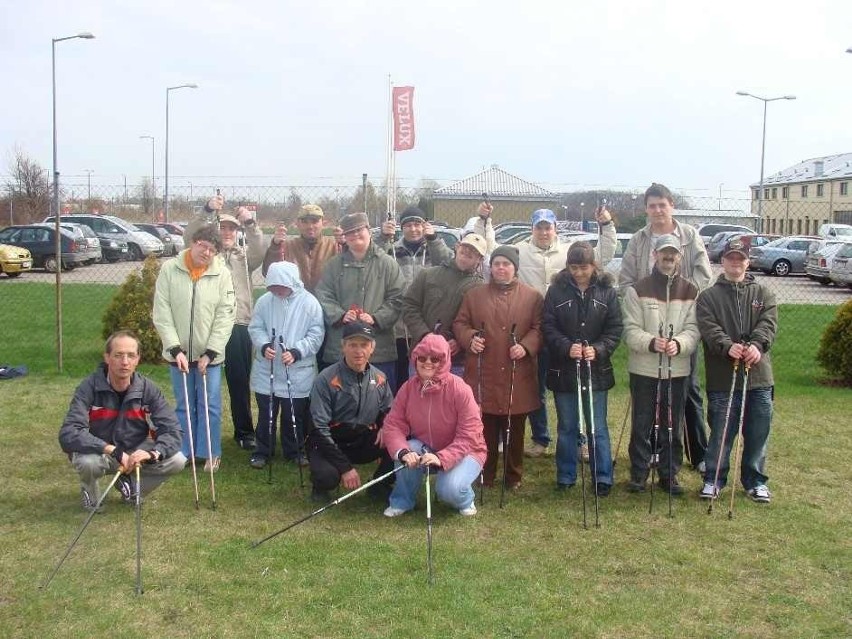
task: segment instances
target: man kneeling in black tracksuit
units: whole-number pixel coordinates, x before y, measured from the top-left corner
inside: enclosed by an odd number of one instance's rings
[[[335,489],[341,482],[347,490],[355,490],[363,484],[354,464],[363,464],[380,460],[373,478],[393,470],[394,464],[383,446],[381,425],[385,415],[390,411],[393,396],[384,374],[368,362],[376,346],[372,327],[357,321],[346,325],[343,330],[342,345],[343,359],[323,370],[315,380],[311,394],[310,410],[313,427],[307,438],[307,449],[313,487],[311,498],[319,502],[330,501],[328,491]],[[390,491],[389,482],[383,482],[369,488],[371,494],[387,499]]]

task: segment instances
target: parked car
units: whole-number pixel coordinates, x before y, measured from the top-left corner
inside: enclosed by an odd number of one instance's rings
[[[740,233],[754,233],[753,229],[741,225],[714,223],[707,223],[697,226],[696,228],[706,247],[712,238],[718,233],[726,231],[736,231]]]
[[[820,226],[817,233],[822,238],[838,239],[847,238],[852,239],[852,225],[844,224],[829,223]]]
[[[448,248],[453,250],[456,244],[462,238],[462,229],[443,227],[437,227],[435,230],[436,234],[444,240]]]
[[[495,228],[495,240],[497,244],[503,244],[508,243],[509,238],[516,235],[520,232],[524,231],[531,232],[531,225],[518,222],[514,222],[510,223],[504,223]]]
[[[613,257],[608,264],[605,265],[604,269],[615,277],[616,281],[620,271],[623,257],[629,242],[633,235],[632,233],[617,233],[616,236],[617,242],[615,252]]]
[[[818,282],[823,285],[827,285],[831,283],[830,276],[830,270],[835,256],[845,243],[834,240],[820,240],[811,243],[806,257],[806,265],[805,270],[808,277],[813,280]]]
[[[32,256],[32,266],[36,268],[43,268],[48,271],[55,272],[59,263],[56,256],[55,228],[42,224],[34,225],[17,225],[8,227],[0,231],[0,242],[26,248]],[[87,258],[85,253],[86,247],[79,245],[68,231],[60,229],[61,265],[63,269],[70,270],[84,263]]]
[[[791,237],[783,237],[768,243],[761,247],[753,248],[749,251],[750,268],[754,270],[760,270],[767,274],[774,274],[778,276],[785,276],[795,273],[804,273],[806,255],[809,244],[816,238],[811,236],[793,236]]]
[[[164,246],[163,256],[171,256],[175,255],[184,248],[184,241],[182,235],[172,234],[165,228],[158,225],[143,223],[135,223],[135,227],[152,235],[161,241]]]
[[[735,236],[740,235],[740,231],[722,231],[713,236],[710,241],[706,244],[706,248],[709,260],[713,263],[717,263],[721,261],[721,256],[727,241]]]
[[[13,278],[17,277],[22,273],[30,270],[32,266],[32,257],[29,251],[25,248],[8,244],[0,244],[0,273],[5,273],[8,277]]]
[[[59,226],[71,234],[80,247],[80,251],[85,257],[84,265],[94,264],[102,259],[102,254],[99,240],[92,230],[88,226],[71,223],[66,223],[62,222]],[[50,226],[48,223],[44,225]]]
[[[185,231],[184,227],[174,223],[159,223],[155,225],[166,229],[169,233],[177,235],[183,236]]]
[[[832,263],[829,274],[831,281],[838,286],[846,286],[852,289],[852,243],[844,243],[836,254]]]
[[[148,233],[135,228],[132,224],[114,216],[108,215],[80,214],[62,215],[62,221],[81,223],[90,226],[102,241],[102,248],[104,248],[104,239],[110,239],[127,243],[127,254],[130,259],[141,260],[152,254],[158,257],[163,254],[164,247],[162,242]],[[53,216],[49,216],[44,221],[53,223]]]
[[[778,235],[753,233],[746,233],[738,235],[738,237],[743,243],[747,251],[748,249],[760,247],[772,241],[783,236]]]

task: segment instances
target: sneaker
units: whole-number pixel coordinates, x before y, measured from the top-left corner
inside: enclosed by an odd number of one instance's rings
[[[473,501],[467,508],[463,508],[458,511],[460,515],[468,517],[473,516],[477,514],[477,509]],[[387,514],[387,510],[386,512],[385,514]]]
[[[310,501],[317,503],[327,503],[331,501],[330,495],[328,491],[319,490],[313,487],[310,497]]]
[[[631,493],[641,493],[646,491],[646,483],[643,481],[635,481],[631,480],[627,485],[627,491]]]
[[[249,435],[237,440],[239,447],[244,450],[253,450],[256,445],[256,441],[254,435]]]
[[[695,468],[696,471],[703,476],[706,472],[706,465],[704,461],[702,460]]]
[[[528,457],[535,458],[541,457],[546,455],[548,448],[545,446],[538,443],[533,443],[533,445],[528,448],[524,450],[524,455]]]
[[[587,443],[583,443],[580,448],[580,456],[583,462],[589,462],[589,448]]]
[[[383,513],[385,517],[392,518],[398,517],[406,513],[407,511],[403,509],[397,508],[390,506],[388,506]],[[475,507],[474,512],[475,514]]]
[[[84,510],[88,512],[95,512],[99,513],[103,512],[103,506],[96,508],[97,504],[97,500],[93,499],[91,493],[85,488],[81,486],[81,504]]]
[[[515,483],[511,483],[506,486],[509,491],[516,492],[520,490],[523,484],[519,481]]]
[[[764,485],[759,485],[747,491],[748,496],[754,501],[758,503],[770,503],[771,499],[771,494],[768,488]]]
[[[307,467],[309,466],[309,462],[307,458],[303,456],[299,456],[296,460],[294,460],[299,466],[303,467]]]
[[[574,486],[574,483],[569,483],[557,482],[556,486],[556,490],[559,492],[564,492],[568,490]]]
[[[713,483],[705,483],[702,489],[699,494],[700,499],[708,499],[715,500],[719,494],[719,490]]]
[[[659,484],[660,488],[666,492],[670,491],[672,495],[676,496],[684,494],[684,489],[679,483],[676,477],[675,477],[670,480],[664,477],[660,477]]]
[[[135,503],[135,495],[130,476],[123,474],[119,476],[114,488],[121,494],[124,503],[129,504]]]
[[[267,457],[257,454],[253,454],[249,462],[250,467],[256,469],[263,469],[267,464]]]
[[[600,482],[596,484],[596,489],[597,495],[601,497],[605,497],[609,495],[611,490],[611,486],[612,485]]]
[[[210,472],[212,467],[213,472],[218,471],[220,465],[221,457],[215,457],[206,460],[204,467],[204,472]]]

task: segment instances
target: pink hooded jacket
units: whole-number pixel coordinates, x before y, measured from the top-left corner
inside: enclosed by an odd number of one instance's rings
[[[408,447],[407,438],[414,437],[427,444],[435,453],[441,462],[443,470],[450,470],[469,454],[480,466],[484,465],[487,454],[479,408],[470,387],[460,378],[450,373],[450,350],[447,342],[441,335],[427,334],[411,352],[412,364],[420,356],[440,356],[442,361],[435,376],[425,383],[415,374],[400,388],[382,428],[384,444],[393,459],[400,450]]]

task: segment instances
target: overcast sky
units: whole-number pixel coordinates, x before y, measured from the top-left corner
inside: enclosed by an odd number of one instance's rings
[[[739,89],[765,96],[795,94],[798,99],[769,104],[765,174],[815,156],[852,151],[852,54],[852,4],[849,0],[773,1],[487,1],[251,2],[168,0],[89,2],[0,0],[0,174],[16,146],[49,169],[51,165],[51,39],[90,30],[97,38],[57,43],[59,166],[65,183],[77,182],[91,168],[94,184],[119,184],[126,174],[132,185],[151,171],[150,143],[139,135],[155,135],[158,176],[163,173],[166,86],[197,82],[199,88],[171,92],[170,173],[173,185],[228,182],[201,176],[266,176],[264,184],[356,184],[364,171],[379,182],[384,174],[388,80],[415,86],[416,149],[397,155],[397,172],[406,186],[428,177],[445,184],[494,163],[523,178],[560,190],[605,186],[640,188],[655,180],[689,192],[738,192],[759,179],[762,102],[734,95]]]

